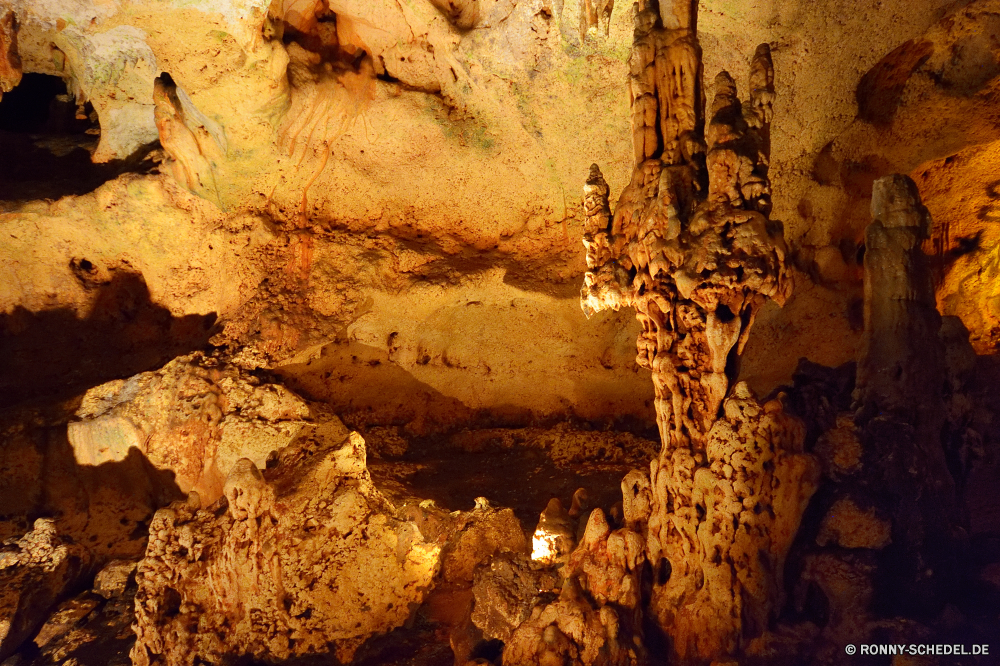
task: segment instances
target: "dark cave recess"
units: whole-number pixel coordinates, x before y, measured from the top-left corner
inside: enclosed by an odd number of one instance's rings
[[[48,75],[30,73],[24,75],[20,84],[0,99],[0,153],[6,157],[0,161],[0,201],[24,201],[36,199],[58,199],[64,196],[85,194],[127,171],[146,173],[155,166],[149,155],[157,144],[147,145],[128,159],[101,164],[93,164],[89,156],[99,141],[100,129],[97,115],[90,103],[78,104],[62,79]]]

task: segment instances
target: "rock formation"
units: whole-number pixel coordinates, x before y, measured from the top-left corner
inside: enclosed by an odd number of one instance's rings
[[[306,424],[311,412],[303,400],[281,385],[264,383],[236,367],[199,353],[175,359],[159,370],[104,384],[92,389],[85,395],[74,420],[68,427],[68,437],[78,464],[94,466],[124,460],[134,448],[158,468],[172,471],[181,492],[195,491],[208,504],[222,496],[225,479],[238,459],[247,458],[262,467],[269,455],[290,443]]]
[[[961,541],[955,477],[949,469],[943,437],[949,430],[945,391],[952,393],[928,260],[920,245],[927,237],[932,222],[911,178],[896,174],[875,181],[871,206],[872,219],[865,233],[864,343],[858,363],[855,395],[858,409],[855,420],[866,457],[868,482],[885,503],[886,513],[892,516],[891,572],[883,570],[883,603],[901,612],[918,608],[933,609],[950,583],[946,573],[954,571]]]
[[[165,73],[155,79],[153,89],[154,117],[160,143],[168,158],[165,164],[176,180],[184,187],[223,207],[215,172],[215,165],[222,156],[221,146],[206,127],[207,121],[201,122],[195,117],[196,111],[182,90],[178,88],[169,75]]]
[[[159,0],[152,2],[9,0],[0,10],[0,626],[3,666],[355,664],[776,666],[784,664],[852,665],[846,643],[1000,644],[999,366],[992,355],[1000,338],[1000,122],[1000,0],[913,0],[707,3],[700,17],[692,0],[456,0]],[[585,272],[584,311],[570,297]]]
[[[90,573],[91,555],[86,549],[59,536],[52,520],[41,518],[36,520],[32,531],[13,543],[6,543],[0,550],[0,660],[4,660],[9,656],[44,623],[53,607],[61,598]]]
[[[17,21],[13,11],[7,10],[0,18],[0,99],[2,99],[3,93],[11,91],[20,82],[22,75],[21,61],[18,50],[17,35]]]
[[[365,465],[365,446],[361,437],[331,423],[305,435],[279,453],[263,474],[250,459],[238,461],[225,482],[225,499],[203,509],[197,493],[158,512],[151,523],[149,548],[137,572],[136,619],[137,642],[132,654],[133,664],[220,664],[239,655],[272,660],[333,651],[345,663],[366,638],[403,624],[428,593],[439,566],[440,546],[426,541],[414,524],[397,519],[389,502],[374,488]]]
[[[682,2],[638,6],[629,77],[635,169],[612,214],[608,187],[595,164],[584,190],[588,270],[581,298],[587,315],[608,308],[633,307],[642,326],[636,362],[652,371],[662,448],[648,481],[648,502],[630,522],[642,530],[655,576],[650,610],[671,637],[675,654],[685,664],[737,655],[746,639],[763,632],[782,602],[781,570],[802,514],[818,480],[818,466],[802,452],[803,431],[775,400],[761,407],[743,385],[726,399],[754,318],[767,298],[783,303],[790,290],[780,225],[772,222],[768,165],[774,77],[769,47],[761,44],[750,65],[749,100],[741,104],[732,78],[725,71],[716,77],[706,126],[702,112],[701,54],[694,28],[694,5]]]

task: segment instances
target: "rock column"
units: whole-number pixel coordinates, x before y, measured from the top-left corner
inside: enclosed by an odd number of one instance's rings
[[[744,385],[731,387],[754,317],[768,298],[783,303],[790,291],[780,224],[772,222],[768,163],[774,86],[770,47],[761,44],[752,60],[748,100],[740,102],[734,80],[724,71],[715,78],[713,102],[705,108],[694,2],[683,0],[636,4],[636,23],[629,79],[635,168],[612,213],[607,183],[595,164],[584,189],[588,270],[581,298],[586,315],[605,309],[634,308],[642,326],[636,362],[652,372],[662,449],[650,468],[648,511],[633,519],[645,535],[647,555],[654,572],[651,612],[672,640],[674,656],[682,664],[735,657],[747,639],[759,634],[780,605],[782,564],[819,474],[814,460],[801,452],[802,426],[784,414],[779,400],[760,405]]]

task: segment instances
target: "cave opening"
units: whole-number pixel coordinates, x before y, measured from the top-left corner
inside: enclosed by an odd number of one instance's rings
[[[0,154],[17,155],[18,159],[0,160],[0,201],[25,201],[35,199],[57,199],[67,195],[85,194],[127,170],[146,172],[152,167],[152,162],[145,160],[152,146],[140,151],[130,159],[104,164],[94,164],[90,157],[100,141],[100,124],[97,112],[89,101],[80,102],[69,92],[63,78],[45,74],[27,73],[15,88],[0,98]]]

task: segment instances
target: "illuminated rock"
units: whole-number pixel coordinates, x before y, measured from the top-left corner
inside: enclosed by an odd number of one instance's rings
[[[35,521],[33,530],[14,543],[0,550],[0,659],[5,659],[16,651],[20,644],[44,623],[53,606],[88,574],[92,556],[85,548],[59,536],[52,520],[43,518]]]
[[[80,418],[68,425],[68,437],[78,463],[93,466],[125,459],[134,447],[156,467],[173,471],[177,484],[183,492],[196,491],[207,502],[214,502],[223,493],[223,484],[232,466],[241,458],[247,458],[262,467],[270,453],[287,445],[303,428],[310,410],[302,400],[280,385],[265,384],[237,369],[198,354],[175,359],[159,370],[95,387],[86,394],[76,415]]]
[[[157,513],[151,525],[149,548],[137,571],[136,624],[137,641],[132,653],[133,664],[223,663],[240,656],[280,661],[300,655],[333,652],[341,662],[347,662],[366,638],[402,625],[429,592],[440,564],[440,546],[426,541],[413,523],[396,519],[392,505],[374,488],[365,465],[365,445],[360,436],[335,427],[320,427],[279,452],[276,463],[262,474],[250,460],[240,460],[225,483],[225,500],[203,510],[196,494]]]
[[[652,371],[662,449],[648,476],[635,471],[623,483],[625,522],[643,542],[654,573],[651,613],[672,639],[672,650],[681,664],[736,657],[746,639],[761,635],[782,605],[782,566],[819,475],[818,464],[802,451],[803,429],[776,400],[761,406],[745,386],[730,386],[756,314],[769,298],[783,304],[791,289],[780,225],[770,220],[771,195],[768,177],[774,77],[769,46],[759,46],[750,64],[749,99],[741,103],[733,80],[725,71],[715,78],[713,100],[703,115],[701,52],[694,30],[694,2],[659,3],[660,17],[650,2],[638,4],[629,79],[635,168],[612,213],[608,185],[595,164],[584,189],[586,275],[580,301],[587,316],[604,309],[635,308],[642,330],[638,342],[637,364]],[[635,592],[618,591],[621,598],[635,604]],[[593,563],[587,581],[602,580]]]

